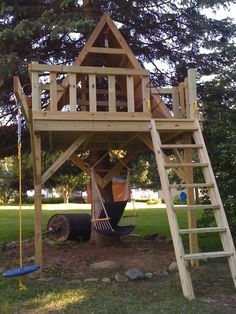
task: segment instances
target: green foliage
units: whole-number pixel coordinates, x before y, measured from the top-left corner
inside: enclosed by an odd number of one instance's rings
[[[224,74],[210,83],[207,83],[204,89],[203,99],[204,103],[203,112],[206,117],[204,125],[204,134],[207,146],[219,189],[223,200],[231,229],[234,234],[236,233],[236,208],[235,204],[236,196],[236,192],[235,188],[236,184],[236,114],[235,79],[235,73],[225,72]],[[213,215],[207,210],[201,221],[203,223],[213,223]]]

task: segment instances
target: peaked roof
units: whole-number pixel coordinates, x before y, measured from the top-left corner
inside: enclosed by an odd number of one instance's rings
[[[135,68],[142,68],[126,41],[108,14],[105,12],[97,25],[91,34],[76,60],[75,61],[76,65],[92,65],[96,66],[96,62],[99,62],[99,55],[102,56],[104,62],[106,66],[120,67]],[[102,66],[100,63],[98,66]],[[100,62],[101,64],[101,57]]]

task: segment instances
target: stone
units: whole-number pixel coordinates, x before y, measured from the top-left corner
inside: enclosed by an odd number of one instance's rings
[[[144,274],[139,268],[135,267],[136,268],[128,269],[130,270],[126,271],[125,276],[129,278],[131,280],[143,279],[144,278]]]
[[[104,261],[91,264],[90,267],[94,270],[116,270],[121,268],[120,264],[114,261],[108,260]]]
[[[127,282],[128,280],[129,279],[125,276],[119,273],[118,272],[115,276],[115,280],[118,282]]]
[[[81,283],[82,282],[81,279],[72,279],[74,280],[70,280],[68,283],[68,284],[72,284],[76,285]]]
[[[175,261],[171,263],[168,268],[169,272],[173,273],[174,272],[178,272],[178,270],[177,261],[176,263]]]
[[[168,276],[168,272],[165,270],[161,270],[154,272],[154,275],[158,277],[164,277]]]
[[[86,283],[94,282],[98,282],[98,278],[90,277],[92,278],[85,278],[84,281]]]
[[[153,273],[148,272],[144,274],[145,278],[150,279],[153,277]]]
[[[110,278],[106,277],[105,276],[102,280],[103,283],[111,283],[112,281]]]

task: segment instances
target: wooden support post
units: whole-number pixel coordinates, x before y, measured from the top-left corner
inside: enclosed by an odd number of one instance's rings
[[[189,246],[190,254],[197,253],[198,253],[199,250],[198,245],[198,235],[193,233],[189,233]],[[188,210],[188,228],[191,229],[197,228],[197,225],[196,212],[192,210]],[[193,177],[193,168],[189,167],[185,169],[185,183],[190,184],[194,182]],[[194,188],[187,188],[187,205],[193,205],[195,204],[194,193]],[[184,151],[184,162],[187,163],[191,163],[192,161],[192,149],[190,148],[185,148]],[[187,144],[191,144],[191,136],[189,135],[184,135],[184,143]],[[199,260],[191,260],[191,265],[195,267],[199,267]]]
[[[114,75],[109,75],[108,78],[108,86],[109,102],[109,112],[116,112],[116,88],[115,83],[116,83]]]
[[[181,117],[184,118],[186,118],[186,110],[185,97],[184,88],[184,84],[182,81],[179,85],[179,89],[180,105]]]
[[[36,264],[41,266],[41,270],[42,270],[43,262],[43,258],[42,237],[42,212],[41,191],[41,137],[39,133],[35,133],[33,137],[34,145],[34,153],[35,155],[33,159],[34,167],[35,171],[34,176],[34,189],[35,197],[34,195],[35,201],[35,262]]]
[[[135,112],[134,95],[134,83],[133,76],[127,76],[127,111],[130,112]]]
[[[189,119],[190,119],[190,108],[189,97],[188,82],[188,78],[185,78],[184,83],[184,88],[185,102],[186,118]]]
[[[173,87],[175,88],[172,88],[172,96],[173,110],[174,118],[181,118],[180,103],[178,88],[177,87]]]
[[[146,77],[142,77],[142,98],[143,108],[143,112],[150,112],[151,108],[150,107],[150,89],[148,88],[149,78],[150,77],[144,76]]]
[[[55,72],[51,72],[50,75],[50,111],[57,111],[57,80],[56,82],[57,73]]]
[[[189,118],[192,119],[198,119],[198,114],[197,101],[197,97],[196,78],[196,70],[194,69],[188,69],[188,86],[189,104]]]
[[[77,85],[76,78],[76,74],[70,73],[69,74],[69,97],[70,111],[75,112],[77,108],[77,96],[76,83]]]
[[[89,111],[91,112],[95,112],[97,111],[97,107],[96,90],[96,76],[94,74],[90,74],[89,77]]]
[[[35,111],[41,111],[41,98],[39,82],[39,72],[35,71],[34,70],[31,74],[32,88],[32,110]]]

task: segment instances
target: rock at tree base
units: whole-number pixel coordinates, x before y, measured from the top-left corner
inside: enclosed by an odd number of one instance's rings
[[[106,277],[102,279],[102,282],[105,283],[111,283],[112,281],[110,278]]]
[[[128,280],[129,279],[125,276],[118,273],[115,275],[115,280],[118,282],[127,282]]]
[[[177,262],[172,262],[169,266],[168,268],[169,272],[178,272],[178,269]]]
[[[126,276],[127,277],[132,280],[141,279],[145,278],[144,277],[144,273],[141,270],[136,267],[136,268],[129,269],[125,274]]]
[[[99,262],[91,264],[90,267],[95,270],[115,270],[120,269],[121,265],[114,261],[113,261],[106,260],[106,261]]]
[[[98,278],[94,278],[93,277],[89,278],[85,278],[84,281],[85,283],[94,282],[98,282]]]

